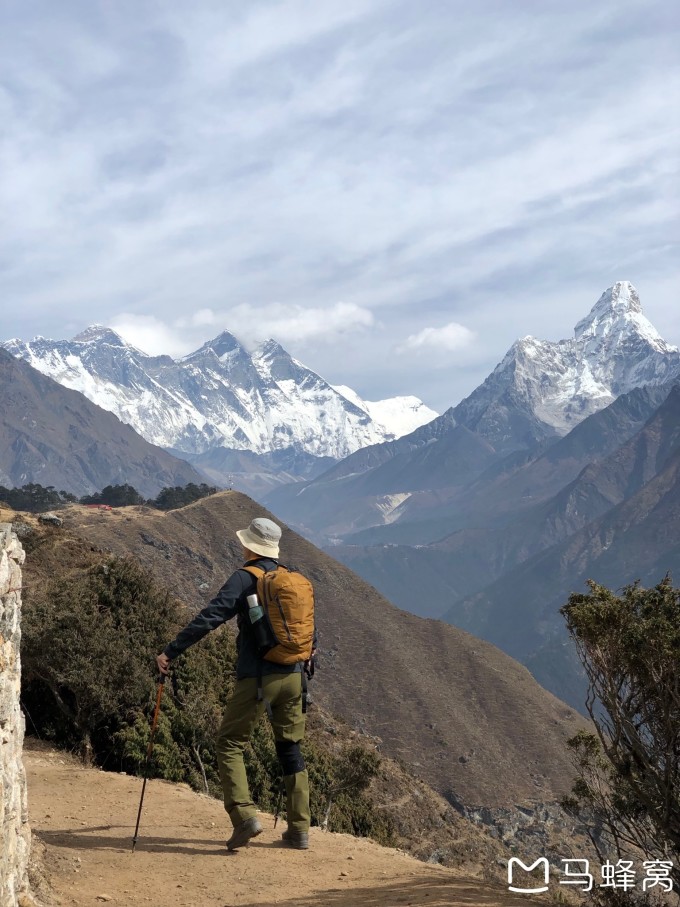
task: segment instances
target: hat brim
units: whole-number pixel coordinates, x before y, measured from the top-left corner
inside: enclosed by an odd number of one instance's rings
[[[279,546],[275,544],[266,545],[266,542],[251,534],[247,529],[236,531],[236,536],[244,547],[252,552],[266,557],[279,558]]]

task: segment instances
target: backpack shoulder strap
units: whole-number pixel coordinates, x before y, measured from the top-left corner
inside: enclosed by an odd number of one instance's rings
[[[266,570],[262,567],[254,565],[246,566],[239,568],[242,570],[249,573],[258,579],[265,574]]]

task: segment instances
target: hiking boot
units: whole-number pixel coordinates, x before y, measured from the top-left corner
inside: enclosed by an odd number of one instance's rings
[[[250,839],[260,834],[263,829],[257,817],[252,817],[243,821],[234,827],[233,833],[231,837],[226,843],[227,849],[231,851],[243,846],[247,844]]]
[[[282,840],[295,849],[308,849],[309,845],[309,836],[307,832],[297,831],[293,829],[288,829],[282,832]]]

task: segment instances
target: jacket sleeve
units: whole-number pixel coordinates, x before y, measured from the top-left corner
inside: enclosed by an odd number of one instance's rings
[[[246,588],[252,585],[250,575],[238,569],[225,583],[214,598],[191,621],[164,650],[164,654],[170,659],[174,659],[209,633],[238,614],[240,605],[240,601]]]

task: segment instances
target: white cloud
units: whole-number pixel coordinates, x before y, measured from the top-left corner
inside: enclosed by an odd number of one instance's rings
[[[260,341],[271,337],[285,344],[292,341],[304,344],[310,341],[329,341],[339,336],[372,327],[376,321],[370,310],[353,303],[339,302],[329,307],[307,307],[276,303],[258,307],[246,304],[239,305],[229,311],[228,316],[234,332],[245,340],[252,342]]]
[[[174,321],[174,327],[180,328],[212,326],[219,323],[219,316],[215,311],[209,308],[204,308],[192,313],[189,317],[183,316]]]
[[[645,290],[644,305],[657,306],[669,342],[680,342],[680,309],[677,305],[678,258],[669,238],[677,235],[677,173],[678,23],[665,0],[603,0],[596,8],[585,0],[544,4],[410,4],[400,0],[256,0],[240,5],[207,0],[190,8],[176,0],[161,4],[113,5],[37,2],[5,5],[0,38],[0,206],[5,213],[0,273],[3,336],[63,335],[64,321],[110,323],[149,352],[186,353],[226,328],[249,342],[271,334],[311,367],[360,389],[366,398],[423,391],[431,365],[426,354],[396,364],[395,348],[427,351],[451,381],[437,377],[429,402],[442,409],[468,391],[473,358],[482,378],[518,335],[565,336],[603,290],[623,273]],[[454,328],[422,328],[462,318],[478,342]],[[324,341],[350,335],[333,349]]]
[[[180,356],[188,352],[186,339],[177,331],[171,328],[155,316],[150,316],[122,313],[110,320],[110,327],[118,333],[127,343],[131,344],[149,355],[163,355]]]
[[[370,328],[375,324],[374,316],[369,310],[352,303],[339,302],[329,307],[306,308],[300,305],[286,305],[278,303],[261,306],[243,304],[224,310],[203,309],[168,323],[154,316],[124,313],[115,316],[109,323],[127,342],[152,355],[166,354],[175,357],[186,355],[223,330],[229,330],[243,343],[251,348],[265,339],[272,338],[284,344],[293,343],[293,352],[311,341],[329,342],[340,336]]]
[[[460,323],[451,322],[441,327],[427,327],[418,332],[407,337],[405,341],[397,347],[397,352],[403,352],[417,350],[432,350],[457,351],[470,346],[476,337],[475,333]]]

